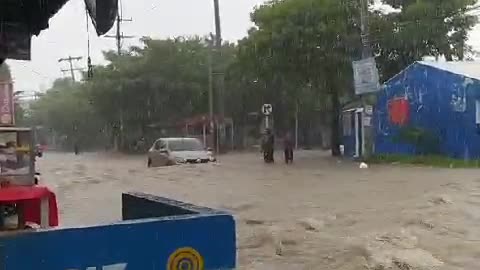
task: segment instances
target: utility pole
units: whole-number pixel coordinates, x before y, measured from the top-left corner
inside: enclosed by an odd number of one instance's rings
[[[66,58],[61,58],[57,61],[60,63],[61,62],[68,61],[69,63],[69,69],[62,69],[62,72],[70,72],[71,74],[72,81],[75,82],[75,71],[78,70],[82,70],[84,69],[74,68],[73,65],[73,61],[78,61],[82,59],[82,57],[72,57],[70,56]]]
[[[209,51],[208,60],[208,80],[209,86],[208,84],[209,112],[209,123],[210,133],[212,137],[213,138],[215,132],[214,113],[214,97],[213,88],[213,61],[212,56],[214,40],[214,36],[211,32],[210,35],[210,39],[207,40],[208,44]],[[211,142],[215,144],[211,147],[214,148],[214,146],[218,154],[218,150],[220,149],[216,149],[215,139]]]
[[[117,15],[116,30],[116,34],[114,35],[105,35],[105,37],[110,38],[115,38],[116,40],[117,51],[118,55],[121,55],[122,45],[122,43],[123,39],[132,38],[134,38],[134,36],[127,36],[122,33],[124,32],[121,32],[121,23],[124,22],[130,22],[133,20],[131,19],[123,19],[120,14],[119,12]]]
[[[133,20],[131,19],[123,19],[119,10],[117,14],[116,29],[116,34],[114,35],[105,35],[105,37],[110,38],[114,38],[116,39],[117,51],[118,56],[122,55],[122,43],[123,39],[132,38],[134,38],[134,36],[125,36],[121,30],[121,23],[124,22],[130,22]],[[119,139],[118,141],[116,136],[115,139],[114,146],[116,150],[119,150],[119,146],[123,144],[123,131],[124,127],[123,120],[123,110],[120,108],[118,115],[119,117]],[[123,90],[123,85],[120,85],[120,91],[122,94]]]
[[[370,39],[369,37],[368,16],[368,0],[360,0],[360,4],[361,26],[361,36],[363,48],[362,49],[362,57],[363,59],[371,57]]]
[[[221,121],[225,120],[224,95],[224,68],[221,63],[222,59],[222,44],[221,27],[221,23],[219,5],[219,0],[214,0],[215,28],[215,41],[216,57],[215,62],[216,62],[214,75],[215,73],[217,96],[218,110],[218,114]],[[225,136],[225,127],[223,122],[216,130],[220,133],[218,137],[223,143]]]
[[[296,103],[295,114],[295,148],[297,151],[298,147],[298,137],[299,131],[298,133],[299,125],[299,102],[297,99]]]
[[[359,146],[361,150],[362,149],[361,153],[363,157],[368,158],[373,152],[373,132],[371,120],[372,116],[367,114],[367,107],[372,107],[368,99],[368,94],[362,94],[360,97],[362,104],[363,109],[362,118],[362,123],[361,128],[363,135],[363,143]],[[360,0],[361,29],[362,49],[362,59],[366,59],[372,57],[369,31],[368,18],[368,0]],[[369,125],[364,124],[364,120],[368,117],[369,121]]]

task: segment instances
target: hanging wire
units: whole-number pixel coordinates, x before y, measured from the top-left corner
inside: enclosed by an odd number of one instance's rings
[[[90,48],[90,41],[89,22],[89,17],[88,10],[86,7],[86,20],[87,38],[87,78],[89,79],[93,78],[93,67],[91,63]]]
[[[119,14],[120,19],[121,20],[116,23],[121,23],[121,21],[123,18],[123,4],[122,0],[118,0],[119,6],[118,14]],[[123,47],[123,41],[124,40],[120,39],[120,47]],[[122,35],[123,37],[123,33],[119,33],[121,38]]]
[[[122,0],[119,0],[119,14],[122,19],[123,17],[123,5]]]

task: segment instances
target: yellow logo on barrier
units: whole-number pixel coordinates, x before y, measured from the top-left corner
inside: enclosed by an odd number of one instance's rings
[[[195,249],[188,247],[178,249],[170,255],[167,266],[167,270],[204,270],[204,262],[203,258]]]

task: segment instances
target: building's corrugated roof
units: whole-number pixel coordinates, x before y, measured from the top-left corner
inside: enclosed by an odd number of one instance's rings
[[[449,72],[467,77],[474,79],[480,80],[480,61],[471,61],[449,62],[424,61],[420,61],[417,63],[424,65],[433,67],[437,69],[444,70]]]

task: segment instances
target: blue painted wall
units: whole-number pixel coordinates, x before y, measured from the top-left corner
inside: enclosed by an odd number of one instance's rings
[[[235,224],[232,216],[220,214],[216,215],[192,215],[155,219],[127,221],[117,224],[92,227],[64,229],[22,234],[14,236],[0,238],[0,270],[35,270],[100,269],[119,270],[123,269],[134,270],[183,270],[184,260],[191,258],[191,254],[181,254],[177,261],[177,266],[167,267],[168,259],[178,248],[191,247],[203,258],[205,268],[195,267],[189,268],[184,264],[185,269],[197,270],[204,269],[234,269],[236,262],[236,245]]]
[[[383,90],[379,93],[374,116],[375,129],[376,133],[375,142],[375,153],[380,154],[413,154],[417,152],[414,146],[393,142],[398,133],[399,127],[389,122],[388,101],[394,98],[407,97],[410,105],[410,117],[408,125],[427,129],[439,138],[441,154],[456,158],[475,159],[480,158],[480,137],[476,123],[476,118],[475,100],[480,99],[480,84],[478,80],[472,79],[427,65],[420,63],[415,63],[385,84]]]

